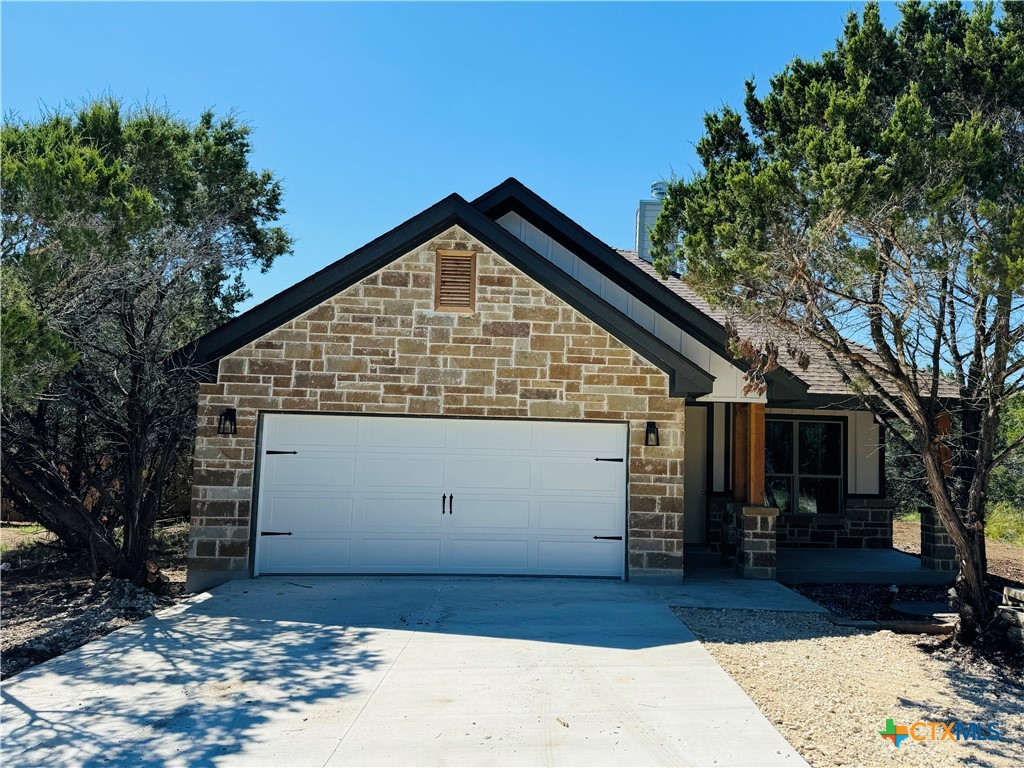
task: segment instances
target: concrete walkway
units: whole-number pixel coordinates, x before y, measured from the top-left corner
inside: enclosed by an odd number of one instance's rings
[[[814,613],[828,613],[826,608],[773,580],[757,580],[728,577],[724,578],[686,578],[680,587],[662,588],[661,595],[670,606],[677,607],[740,610],[751,610]]]
[[[293,578],[234,582],[11,678],[2,685],[3,766],[188,765],[198,766],[489,765],[804,765],[802,760],[671,612],[680,590],[645,588],[613,581],[544,579],[406,578]]]

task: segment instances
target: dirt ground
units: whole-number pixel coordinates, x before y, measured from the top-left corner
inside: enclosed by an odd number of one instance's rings
[[[0,614],[3,620],[0,635],[0,676],[5,678],[147,616],[158,608],[184,598],[188,523],[178,523],[160,528],[155,537],[153,557],[170,580],[159,596],[126,582],[106,577],[96,584],[91,580],[85,560],[67,557],[47,532],[32,524],[4,523],[0,528]]]
[[[1020,584],[1024,584],[1024,548],[1002,541],[986,539],[986,548],[989,574]],[[920,526],[919,522],[895,520],[893,524],[893,547],[909,554],[920,556]]]
[[[938,639],[887,632],[868,632],[835,626],[822,615],[757,611],[676,609],[677,614],[809,764],[817,768],[890,765],[932,767],[966,765],[1019,768],[1024,762],[1024,686],[1004,669],[976,657],[968,661],[943,648]],[[905,739],[899,748],[880,736],[888,718],[907,728],[919,722],[996,723],[1002,738],[984,741],[930,740],[928,725],[914,730],[925,740]]]

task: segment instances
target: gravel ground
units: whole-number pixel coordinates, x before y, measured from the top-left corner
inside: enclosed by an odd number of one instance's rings
[[[21,530],[33,530],[25,526],[3,525],[0,534],[9,548],[4,552],[0,575],[0,606],[2,610],[2,630],[0,634],[0,677],[4,678],[71,650],[149,615],[158,607],[171,604],[184,597],[186,523],[165,532],[153,555],[170,580],[159,597],[124,580],[103,579],[94,584],[83,560],[66,557],[57,550],[48,551],[47,545],[53,538],[48,534],[22,534]],[[31,536],[31,541],[18,541]]]
[[[996,668],[982,661],[964,662],[943,651],[924,653],[919,644],[936,642],[885,631],[870,633],[836,626],[820,615],[773,612],[676,608],[677,614],[809,764],[818,768],[837,766],[949,766],[962,764],[1014,768],[1024,767],[1024,689]],[[998,722],[1003,739],[988,741],[904,741],[898,749],[878,734],[888,717],[907,727],[917,721]]]

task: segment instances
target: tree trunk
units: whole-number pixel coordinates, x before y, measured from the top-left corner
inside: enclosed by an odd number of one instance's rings
[[[959,618],[955,635],[958,642],[969,645],[978,637],[983,623],[992,613],[985,584],[986,570],[985,544],[983,527],[967,527],[951,499],[944,472],[941,454],[935,444],[930,444],[924,452],[924,464],[928,486],[938,516],[954,544],[959,565],[959,572],[955,584],[956,601]]]

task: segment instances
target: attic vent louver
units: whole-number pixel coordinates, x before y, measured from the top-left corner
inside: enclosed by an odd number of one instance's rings
[[[436,263],[435,298],[435,309],[439,311],[456,312],[473,312],[475,308],[476,278],[476,252],[469,251],[437,250]]]

